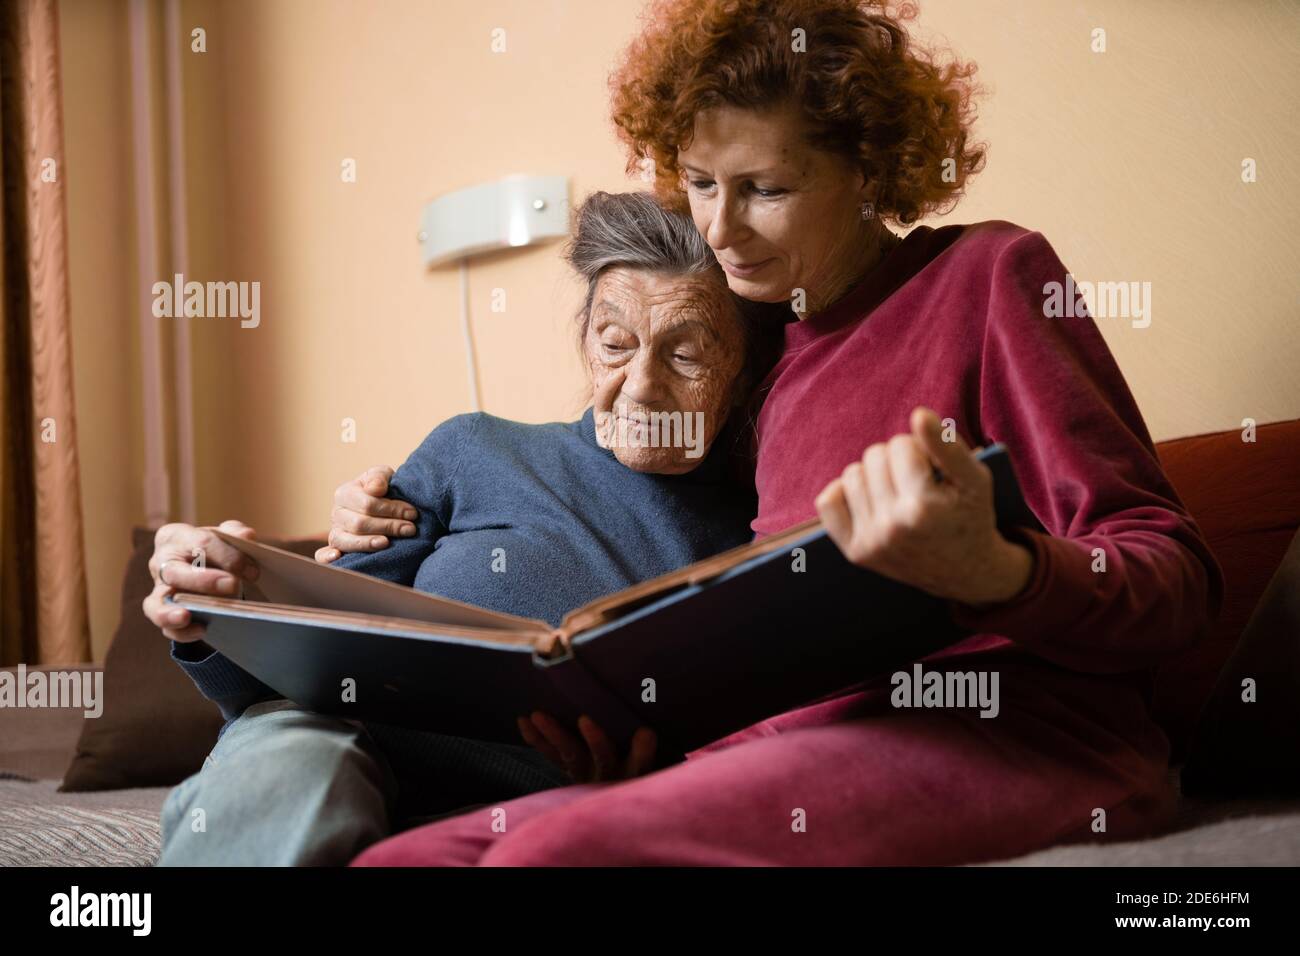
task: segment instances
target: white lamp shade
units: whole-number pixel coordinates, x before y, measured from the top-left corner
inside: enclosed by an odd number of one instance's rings
[[[560,176],[512,175],[495,182],[477,185],[444,195],[428,203],[423,210],[420,239],[425,266],[436,266],[495,249],[527,246],[537,242],[567,236],[569,223],[568,178]]]

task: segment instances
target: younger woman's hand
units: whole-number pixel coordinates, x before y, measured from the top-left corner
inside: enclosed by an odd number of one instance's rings
[[[830,537],[849,561],[942,598],[984,608],[1014,599],[1028,583],[1033,571],[1033,556],[1027,547],[1005,539],[998,531],[994,507],[992,473],[959,436],[944,442],[941,421],[932,410],[917,407],[910,418],[911,433],[895,435],[889,442],[871,445],[818,495],[815,504]],[[943,479],[934,478],[937,467]]]
[[[601,782],[633,778],[653,770],[657,739],[651,728],[641,727],[634,733],[628,753],[620,759],[615,747],[605,732],[586,715],[579,718],[578,727],[581,738],[576,737],[550,715],[538,711],[527,717],[520,717],[517,722],[523,739],[554,763],[566,770],[575,783]]]
[[[372,552],[389,547],[389,536],[408,537],[415,534],[416,509],[407,503],[386,498],[393,469],[386,466],[375,466],[354,479],[339,486],[335,491],[328,545],[317,550],[314,557],[318,563],[331,563],[347,552]]]

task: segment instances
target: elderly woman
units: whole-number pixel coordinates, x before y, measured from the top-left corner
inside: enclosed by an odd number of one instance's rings
[[[997,672],[1001,699],[997,717],[951,705],[914,709],[892,692],[890,675],[844,674],[845,691],[770,718],[639,779],[556,789],[508,802],[509,831],[495,832],[488,812],[474,812],[409,831],[368,849],[361,864],[947,864],[1014,856],[1061,841],[1137,838],[1167,823],[1172,811],[1167,739],[1149,715],[1152,665],[1198,640],[1222,595],[1220,570],[1160,467],[1147,429],[1119,370],[1091,318],[1049,318],[1043,296],[1068,274],[1043,235],[1003,221],[890,231],[953,204],[985,157],[968,139],[972,66],[942,63],[913,45],[898,14],[862,0],[659,0],[613,78],[613,117],[630,150],[629,169],[653,158],[660,193],[689,210],[740,297],[793,307],[782,357],[766,381],[757,430],[758,534],[772,533],[818,514],[850,560],[938,596],[973,636],[920,662],[928,671]],[[1002,535],[995,528],[988,471],[972,458],[970,444],[1006,443],[1030,505],[1047,530]],[[558,759],[580,760],[581,742],[567,729],[539,743]]]
[[[649,195],[596,193],[580,209],[568,260],[588,282],[579,329],[594,400],[580,421],[567,424],[525,425],[482,414],[458,416],[435,428],[392,478],[392,492],[413,506],[408,533],[382,554],[350,556],[344,563],[353,568],[478,606],[553,622],[583,603],[745,542],[754,510],[752,475],[733,466],[737,456],[750,468],[748,444],[737,442],[747,397],[774,354],[756,311],[731,294],[711,252],[688,218],[665,210]],[[172,655],[228,720],[203,769],[172,790],[162,814],[162,864],[344,863],[406,819],[533,792],[570,780],[535,751],[326,717],[292,705],[201,641],[202,631],[184,609],[163,602],[173,590],[234,594],[238,576],[255,574],[249,561],[206,529],[171,524],[160,529],[150,565],[156,584],[144,611],[172,640]],[[645,730],[635,738],[624,772],[639,774],[653,759],[654,736]],[[700,425],[649,434],[657,421]],[[596,749],[610,748],[601,731],[592,727],[587,734]],[[202,807],[207,827],[191,828],[191,813]],[[195,548],[204,549],[206,568],[190,567]],[[253,530],[234,522],[222,527],[249,537]]]

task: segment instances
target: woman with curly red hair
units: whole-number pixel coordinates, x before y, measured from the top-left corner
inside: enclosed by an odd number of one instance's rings
[[[1218,609],[1222,576],[1202,537],[1163,473],[1139,410],[1096,326],[1087,315],[1052,318],[1044,294],[1067,273],[1043,235],[1003,221],[915,228],[901,238],[889,229],[952,206],[985,157],[969,139],[974,67],[942,62],[913,45],[902,25],[915,11],[850,0],[658,0],[612,79],[614,122],[629,148],[629,170],[650,164],[662,199],[689,211],[740,296],[792,305],[783,355],[765,383],[757,430],[758,534],[770,534],[818,514],[849,560],[937,595],[974,635],[919,662],[927,672],[997,675],[995,709],[918,706],[888,675],[844,675],[848,689],[736,733],[652,774],[616,781],[618,756],[588,723],[577,737],[539,716],[529,739],[585,782],[478,810],[399,835],[364,852],[361,864],[946,864],[1011,857],[1061,841],[1136,838],[1162,826],[1172,813],[1167,739],[1149,716],[1152,665],[1196,640]],[[1007,444],[1028,502],[1047,530],[1001,534],[995,526],[988,470],[972,458],[972,444]]]

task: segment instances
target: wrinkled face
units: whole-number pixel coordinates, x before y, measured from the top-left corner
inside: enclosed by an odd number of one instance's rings
[[[880,225],[874,220],[864,220],[862,207],[873,195],[860,171],[843,157],[808,146],[802,137],[803,120],[794,104],[761,111],[724,106],[697,113],[691,147],[678,151],[694,222],[723,265],[731,290],[748,300],[768,302],[790,301],[797,289],[804,290],[808,305],[804,313],[819,311],[847,289],[872,251]]]
[[[744,362],[744,338],[733,302],[716,276],[679,276],[613,267],[599,277],[583,347],[592,385],[597,437],[626,466],[638,472],[679,474],[691,471],[702,462],[733,406],[738,378]]]

